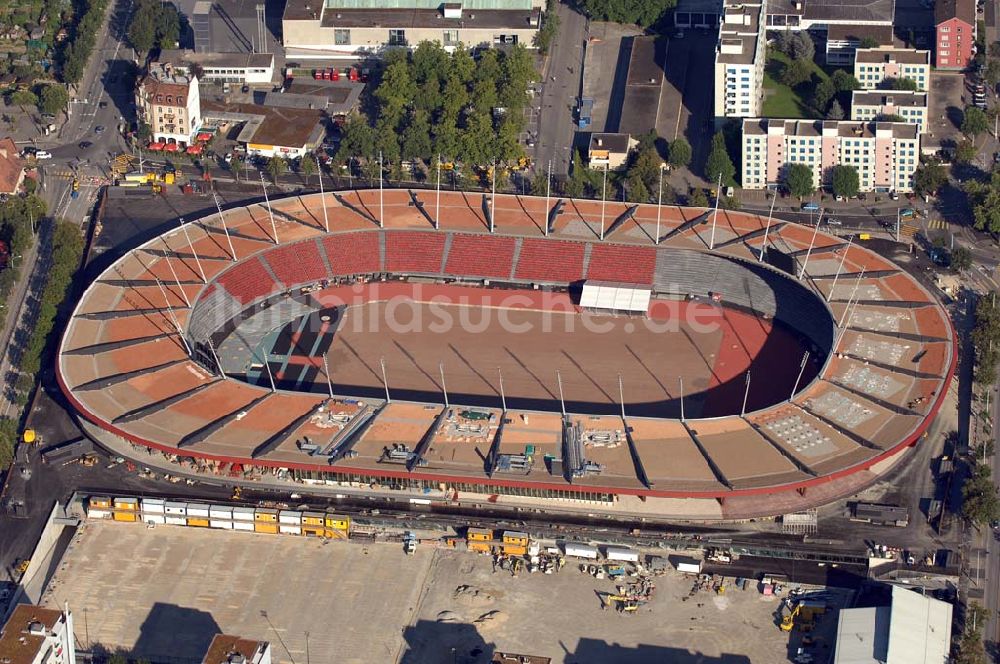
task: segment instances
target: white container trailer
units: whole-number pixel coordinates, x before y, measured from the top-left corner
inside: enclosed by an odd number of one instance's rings
[[[694,559],[688,560],[678,560],[675,565],[678,572],[693,574],[700,574],[702,570],[702,562]]]
[[[232,525],[234,530],[247,531],[251,532],[255,530],[254,521],[249,521],[233,520]]]
[[[144,498],[141,503],[141,511],[145,514],[165,514],[165,501],[161,499],[149,498]]]
[[[187,517],[204,518],[209,518],[209,506],[204,504],[187,503]]]
[[[639,559],[639,553],[626,547],[619,547],[609,546],[605,548],[605,555],[608,561],[621,561],[638,563]]]
[[[283,510],[279,512],[279,524],[290,524],[301,525],[301,513],[296,511]]]
[[[225,519],[211,519],[209,524],[211,528],[222,529],[233,529],[233,524],[231,520]]]
[[[142,517],[142,521],[147,524],[151,524],[162,525],[166,523],[165,516],[162,514],[157,514],[143,513]]]
[[[109,510],[103,509],[87,508],[87,514],[88,518],[95,519],[111,519],[111,513]]]
[[[301,525],[285,524],[279,524],[279,532],[283,534],[301,535]]]
[[[234,521],[246,521],[253,522],[255,517],[255,509],[250,507],[234,507],[232,510],[232,517]]]
[[[598,559],[599,550],[595,547],[583,544],[571,542],[565,542],[564,547],[565,555],[589,559]]]
[[[181,516],[173,514],[166,514],[165,517],[165,523],[168,525],[172,525],[187,526],[187,520],[185,516]]]
[[[231,520],[233,517],[233,508],[227,506],[211,505],[209,512],[209,516],[214,519],[220,519]]]
[[[164,504],[164,513],[168,515],[174,515],[185,516],[187,513],[187,508],[188,504],[186,502],[174,501],[166,501]]]

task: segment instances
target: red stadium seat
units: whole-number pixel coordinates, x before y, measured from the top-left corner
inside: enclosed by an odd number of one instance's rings
[[[379,252],[379,234],[375,232],[353,232],[328,236],[323,240],[323,244],[331,270],[334,275],[341,276],[357,274],[373,274],[381,271]]]
[[[436,232],[422,231],[392,231],[386,233],[386,271],[391,272],[437,274],[441,273],[441,265],[445,242],[445,234]]]
[[[275,275],[286,287],[325,279],[329,277],[315,240],[309,240],[284,246],[277,247],[266,252],[265,257]]]
[[[510,277],[516,244],[516,239],[510,237],[461,234],[454,234],[448,255],[445,272],[452,275],[502,278],[506,279]]]
[[[583,279],[583,264],[585,245],[581,243],[558,240],[529,239],[524,238],[515,274],[518,279],[563,283],[578,281]]]
[[[651,247],[601,244],[593,244],[586,279],[623,283],[652,285],[656,259],[656,250]]]
[[[243,304],[247,304],[257,299],[281,290],[259,259],[252,259],[238,264],[220,276],[216,281],[222,287],[233,297]]]

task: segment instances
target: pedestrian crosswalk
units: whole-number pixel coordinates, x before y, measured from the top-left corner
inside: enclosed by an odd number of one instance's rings
[[[134,156],[124,153],[123,153],[116,156],[112,164],[112,172],[115,177],[133,170]]]
[[[948,230],[949,226],[947,221],[942,219],[933,219],[927,222],[928,229],[933,230]]]
[[[74,179],[76,176],[74,172],[69,170],[46,170],[45,173],[47,177],[55,178],[68,179]]]
[[[900,227],[900,235],[903,237],[913,237],[920,231],[919,227],[909,224],[904,223]]]

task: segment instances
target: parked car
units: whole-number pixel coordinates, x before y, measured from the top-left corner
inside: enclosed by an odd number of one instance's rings
[[[40,160],[52,159],[52,154],[47,151],[41,150],[37,150],[34,154],[35,159]]]
[[[802,203],[801,210],[805,212],[814,212],[819,211],[820,207],[817,203],[813,202],[806,203]]]
[[[92,142],[88,141],[81,141],[77,146],[81,149],[85,149],[90,148],[93,144]]]
[[[99,135],[100,134],[101,134],[105,131],[105,127],[102,125],[98,125],[94,128],[94,132]]]
[[[839,226],[843,225],[841,221],[839,219],[833,218],[828,218],[825,222],[829,225],[835,226]]]
[[[889,192],[889,196],[891,200],[895,200],[894,201],[899,199],[899,196],[897,192],[893,190]]]

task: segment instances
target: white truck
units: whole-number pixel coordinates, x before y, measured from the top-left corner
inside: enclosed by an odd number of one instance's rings
[[[566,556],[569,556],[597,560],[599,552],[596,547],[574,542],[564,542],[564,552]]]

